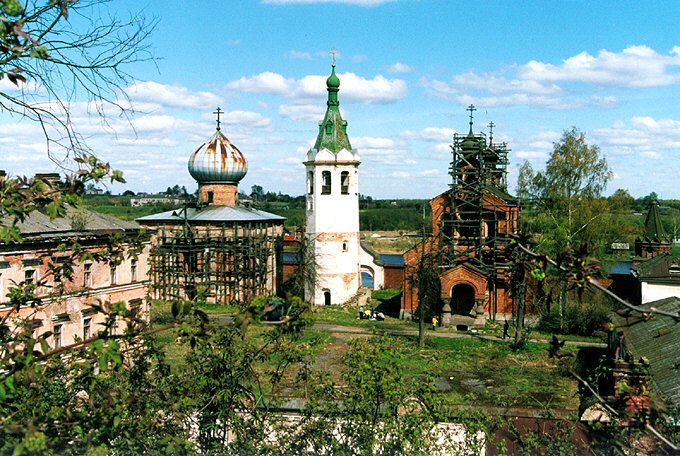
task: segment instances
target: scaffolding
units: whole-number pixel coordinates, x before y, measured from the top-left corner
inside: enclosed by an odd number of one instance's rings
[[[219,304],[240,304],[250,302],[254,296],[276,294],[280,288],[280,279],[282,275],[282,239],[280,227],[268,222],[227,222],[218,226],[212,225],[191,226],[185,221],[184,225],[160,228],[156,234],[156,240],[150,254],[151,296],[156,299],[173,300],[193,300],[201,290],[207,302]]]
[[[441,268],[449,269],[463,263],[474,267],[488,277],[489,309],[491,316],[495,319],[498,301],[497,287],[507,288],[509,265],[505,253],[511,235],[517,231],[519,212],[516,200],[507,193],[507,170],[509,149],[505,143],[493,144],[493,123],[489,124],[490,134],[488,141],[485,133],[474,134],[472,130],[472,114],[470,120],[470,132],[466,135],[454,134],[452,148],[452,159],[449,170],[452,180],[450,187],[450,206],[439,221],[439,257],[438,262]],[[470,112],[475,109],[471,105]]]

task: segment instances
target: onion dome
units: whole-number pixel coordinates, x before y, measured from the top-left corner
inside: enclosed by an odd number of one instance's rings
[[[247,162],[243,154],[224,136],[220,130],[218,117],[218,125],[215,133],[190,156],[188,163],[188,169],[192,177],[199,183],[237,183],[247,174]]]

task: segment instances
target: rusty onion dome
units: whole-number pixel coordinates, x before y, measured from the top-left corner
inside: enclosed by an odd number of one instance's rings
[[[212,137],[198,148],[190,157],[188,163],[188,169],[193,178],[199,183],[237,183],[247,174],[247,162],[244,156],[218,129]]]

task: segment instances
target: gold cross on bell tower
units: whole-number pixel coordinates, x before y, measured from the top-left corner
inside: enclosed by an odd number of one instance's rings
[[[332,66],[335,67],[336,61],[336,56],[337,52],[335,48],[332,48],[330,52],[332,59]]]

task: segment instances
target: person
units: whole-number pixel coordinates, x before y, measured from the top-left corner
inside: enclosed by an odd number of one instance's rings
[[[504,338],[509,337],[509,323],[507,319],[506,319],[503,326],[503,339],[506,339]]]
[[[367,309],[365,309],[364,314],[364,319],[365,319],[369,320],[371,316],[371,310]]]
[[[432,319],[432,328],[435,332],[437,328],[438,320],[436,316],[433,316]]]
[[[385,317],[384,313],[382,312],[378,312],[376,316],[376,320],[379,321],[384,321]]]
[[[363,319],[364,317],[364,309],[363,305],[361,305],[359,311],[359,319]]]

